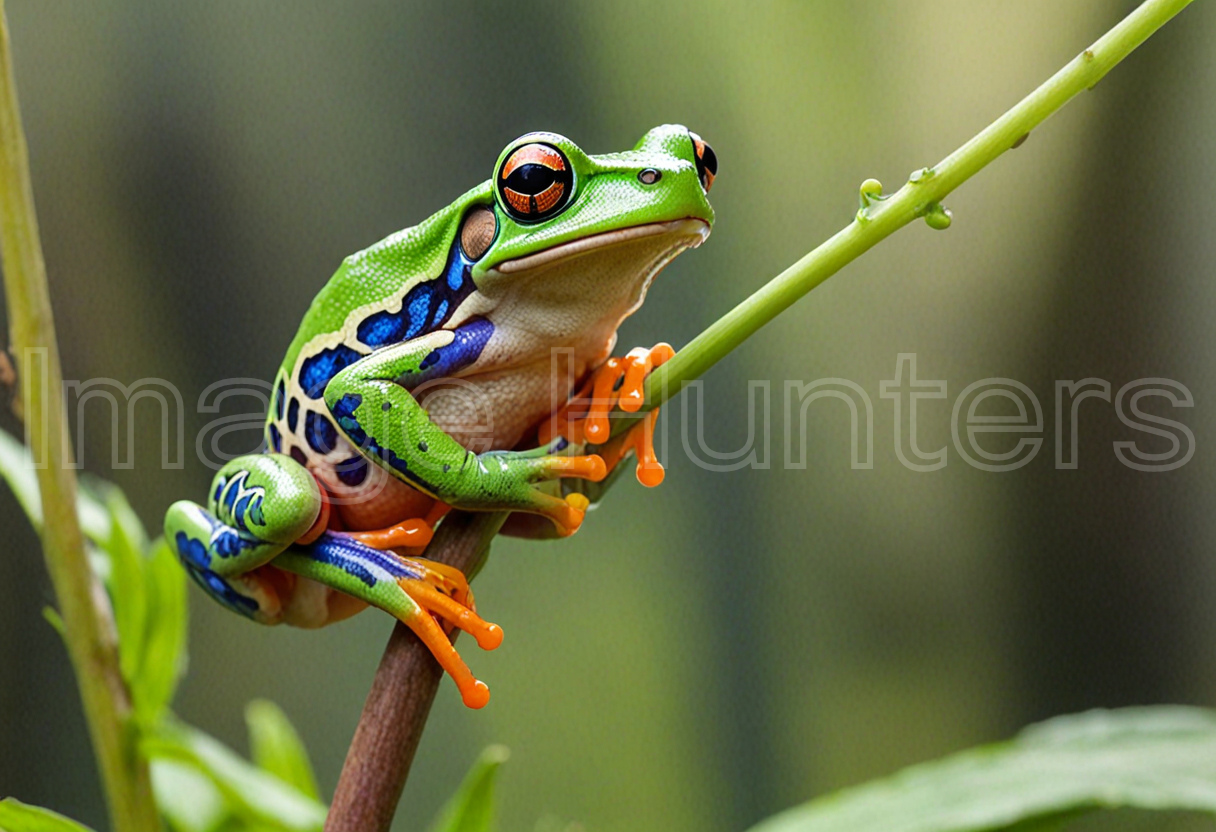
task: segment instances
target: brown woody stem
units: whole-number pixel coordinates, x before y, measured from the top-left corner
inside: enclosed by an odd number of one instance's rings
[[[341,773],[325,828],[326,832],[388,832],[443,673],[427,647],[404,624],[396,624],[377,671]],[[491,541],[507,517],[506,513],[475,513],[453,512],[441,523],[427,551],[428,558],[454,567],[472,577],[485,561]]]

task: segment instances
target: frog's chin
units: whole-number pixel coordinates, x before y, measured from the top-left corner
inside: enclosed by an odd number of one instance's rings
[[[592,253],[637,242],[646,238],[661,237],[665,238],[662,242],[671,247],[670,257],[687,248],[697,247],[709,235],[710,227],[708,223],[698,218],[686,218],[677,220],[643,224],[604,232],[554,246],[536,253],[499,263],[488,271],[507,276],[540,269]]]

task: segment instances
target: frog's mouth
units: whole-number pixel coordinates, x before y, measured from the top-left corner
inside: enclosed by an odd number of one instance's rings
[[[650,241],[667,249],[660,266],[685,249],[699,246],[710,233],[710,225],[697,217],[677,220],[644,224],[600,233],[557,245],[533,254],[499,263],[492,270],[504,275],[513,274],[539,269],[610,248],[624,246],[650,238],[662,237],[667,239]]]

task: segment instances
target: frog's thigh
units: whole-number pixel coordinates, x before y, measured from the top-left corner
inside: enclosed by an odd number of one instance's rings
[[[267,563],[316,524],[324,507],[319,487],[310,473],[291,458],[276,454],[261,454],[240,457],[231,461],[220,470],[213,481],[207,509],[189,501],[174,502],[165,516],[165,535],[183,560],[193,567],[222,576],[241,575]]]

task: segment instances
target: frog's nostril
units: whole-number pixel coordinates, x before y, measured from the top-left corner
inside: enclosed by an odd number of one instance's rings
[[[698,175],[704,191],[708,193],[717,174],[718,168],[717,157],[711,146],[697,134],[690,131],[690,137],[693,143],[695,159]]]

